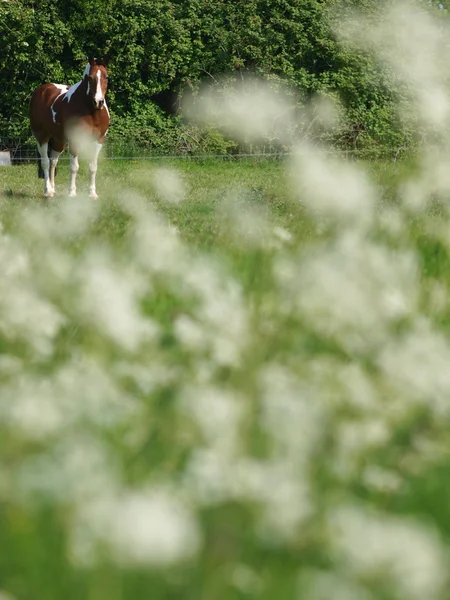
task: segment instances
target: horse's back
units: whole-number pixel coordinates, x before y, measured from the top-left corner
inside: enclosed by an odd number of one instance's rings
[[[30,106],[30,111],[32,107],[42,110],[46,108],[50,109],[51,106],[54,101],[63,91],[67,91],[67,86],[63,86],[50,83],[51,84],[44,84],[37,88],[33,93],[31,97]]]
[[[44,84],[37,88],[33,93],[30,101],[29,112],[31,128],[35,136],[43,141],[54,128],[54,121],[52,113],[52,105],[58,97],[68,89],[67,86],[58,85],[49,83],[50,84]]]

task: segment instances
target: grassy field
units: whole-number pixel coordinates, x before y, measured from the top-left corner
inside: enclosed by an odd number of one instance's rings
[[[448,191],[444,170],[423,161],[365,163],[340,161],[317,155],[280,161],[243,161],[101,162],[97,178],[98,202],[86,198],[87,172],[83,166],[78,176],[79,198],[67,199],[68,165],[61,162],[55,199],[44,201],[34,165],[0,169],[0,598],[20,600],[249,599],[351,600],[448,599],[450,523],[449,492],[450,359],[448,290],[450,285]]]

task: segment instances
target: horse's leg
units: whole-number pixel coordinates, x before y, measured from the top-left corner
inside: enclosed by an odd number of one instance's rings
[[[79,169],[78,156],[70,153],[70,167],[71,175],[69,193],[69,197],[76,197],[76,180],[77,174]]]
[[[99,153],[102,148],[102,144],[96,143],[93,150],[93,154],[91,162],[89,163],[90,179],[90,183],[89,194],[90,198],[97,199],[98,197],[96,190],[96,174],[97,170],[98,158]]]
[[[52,198],[54,194],[54,189],[51,181],[49,175],[49,165],[50,163],[48,155],[48,143],[40,144],[38,142],[38,150],[40,155],[41,163],[42,168],[44,173],[44,197]]]
[[[56,150],[52,148],[50,155],[50,182],[52,186],[54,192],[56,191],[55,184],[55,172],[59,157],[61,153]]]

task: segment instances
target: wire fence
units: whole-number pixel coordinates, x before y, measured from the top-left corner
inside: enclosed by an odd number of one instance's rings
[[[165,153],[148,151],[130,144],[128,153],[123,152],[126,145],[115,146],[112,142],[105,144],[105,151],[102,156],[103,160],[120,161],[149,161],[172,160],[209,160],[213,159],[230,160],[253,159],[279,159],[292,155],[292,150],[278,150],[273,147],[266,147],[259,151],[222,154],[208,153],[195,153],[187,151],[176,153]],[[380,158],[396,160],[417,151],[417,147],[408,146],[390,147],[336,147],[328,146],[322,150],[329,154],[349,159],[371,159]],[[9,152],[11,164],[22,164],[31,163],[38,160],[37,148],[32,138],[8,137],[0,135],[0,152]],[[60,160],[69,160],[68,152],[64,152],[60,157]]]

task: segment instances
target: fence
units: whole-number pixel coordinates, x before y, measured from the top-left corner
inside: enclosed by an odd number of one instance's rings
[[[288,156],[293,153],[288,150],[281,151],[273,147],[262,147],[254,151],[246,152],[223,154],[196,154],[188,151],[184,151],[174,154],[166,154],[159,152],[144,152],[131,143],[128,152],[124,152],[125,144],[119,146],[106,142],[102,158],[108,160],[127,161],[125,160],[140,161],[144,160],[211,159],[233,160],[246,159],[274,159]],[[383,147],[361,148],[354,147],[350,148],[329,146],[323,151],[337,156],[350,159],[377,159],[382,158],[386,159],[397,160],[417,150],[416,147],[405,146],[390,148]],[[34,138],[6,137],[0,135],[0,151],[5,151],[10,153],[12,164],[22,164],[34,162],[38,159],[36,145]],[[63,153],[59,160],[68,160],[68,153]]]
[[[10,152],[11,158],[11,162],[14,164],[31,161],[36,159],[36,145],[32,143],[32,139],[6,137],[0,135],[0,151]]]

